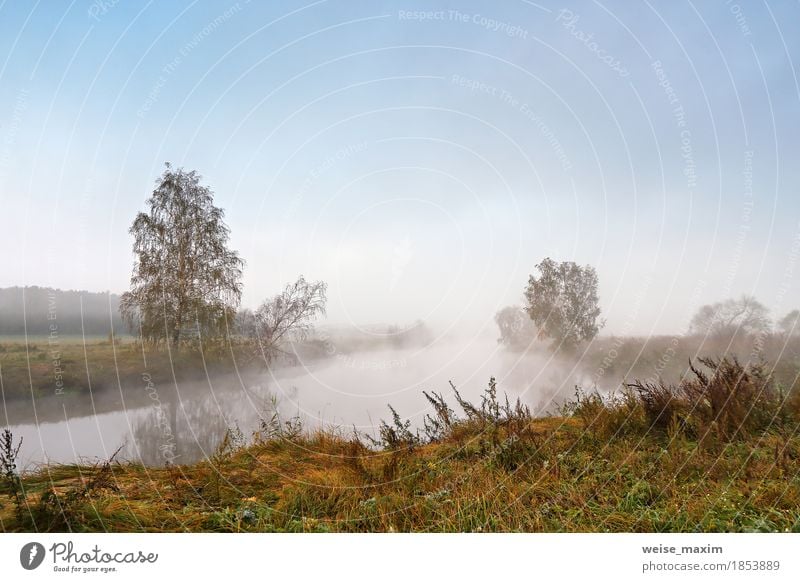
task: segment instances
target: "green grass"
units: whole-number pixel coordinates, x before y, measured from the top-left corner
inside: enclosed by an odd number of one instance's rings
[[[433,410],[424,433],[415,433],[397,416],[381,425],[379,442],[370,445],[363,437],[329,430],[309,433],[274,418],[265,422],[248,446],[231,435],[213,458],[193,465],[152,468],[134,464],[47,467],[23,478],[26,503],[21,520],[16,518],[12,496],[5,494],[0,509],[0,525],[4,531],[78,531],[457,532],[472,531],[583,532],[800,531],[800,414],[797,399],[777,393],[759,371],[723,361],[717,370],[705,375],[707,382],[668,387],[675,399],[666,422],[645,393],[634,390],[614,399],[580,393],[557,417],[533,418],[524,406],[509,404],[498,397],[493,382],[479,404],[466,403],[456,394],[457,414],[439,394],[428,395]],[[726,389],[728,405],[709,414],[705,398]],[[760,415],[740,414],[749,404],[758,403]],[[729,373],[740,374],[736,385],[728,385]],[[695,401],[688,400],[701,386],[706,390]],[[757,394],[748,389],[765,380]]]
[[[232,356],[230,350],[220,349],[204,353],[188,349],[170,353],[165,349],[142,348],[141,344],[130,339],[124,339],[113,344],[107,339],[84,340],[75,337],[59,338],[57,345],[44,338],[39,341],[29,338],[27,342],[16,341],[6,342],[0,341],[0,376],[3,390],[2,399],[6,401],[35,398],[45,398],[60,394],[77,394],[103,390],[133,383],[138,386],[144,373],[149,374],[155,382],[168,383],[173,380],[173,374],[179,379],[205,378],[206,371],[233,371],[237,364],[251,365],[252,355],[238,353]]]

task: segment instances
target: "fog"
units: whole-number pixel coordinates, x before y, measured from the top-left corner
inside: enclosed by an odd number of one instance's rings
[[[237,426],[247,439],[275,401],[284,418],[298,414],[306,426],[374,431],[391,406],[418,426],[427,410],[423,389],[450,394],[450,382],[474,400],[494,376],[501,390],[545,414],[579,387],[609,391],[632,377],[677,379],[696,355],[752,354],[750,346],[687,336],[691,319],[703,305],[751,294],[767,308],[774,323],[798,307],[800,234],[796,171],[797,135],[777,128],[798,127],[798,107],[785,94],[790,70],[776,65],[797,52],[796,41],[766,31],[791,16],[748,15],[761,40],[757,55],[730,18],[705,18],[703,34],[653,34],[653,22],[635,13],[624,30],[603,6],[582,5],[581,23],[604,53],[626,62],[614,69],[572,34],[563,18],[543,16],[532,3],[494,3],[497,21],[518,23],[531,38],[503,35],[471,22],[409,20],[391,5],[314,3],[280,18],[280,3],[247,3],[222,22],[214,4],[194,6],[188,19],[177,4],[135,15],[121,3],[103,16],[102,35],[78,8],[64,12],[63,38],[51,31],[46,11],[15,9],[0,19],[0,38],[21,38],[4,64],[0,114],[0,193],[3,199],[2,264],[0,298],[0,355],[5,423],[24,438],[25,463],[107,456],[123,445],[120,456],[160,465],[171,450],[184,462],[213,454],[228,429]],[[244,262],[228,290],[237,308],[255,310],[300,276],[326,284],[325,318],[313,318],[318,330],[356,329],[361,338],[301,350],[298,362],[279,362],[258,371],[228,366],[225,374],[170,383],[141,381],[146,367],[119,312],[120,294],[132,291],[137,265],[135,217],[146,211],[166,162],[199,175],[223,221],[224,245]],[[606,324],[571,355],[554,355],[545,341],[525,351],[510,351],[497,342],[496,312],[520,304],[529,278],[547,257],[596,269],[599,317]],[[375,325],[404,325],[421,320],[432,332],[425,340],[396,345],[373,334]],[[700,15],[696,9],[664,4],[662,24],[682,25]],[[186,44],[206,22],[221,24],[188,54]],[[776,335],[766,357],[780,366],[788,361]],[[484,15],[486,5],[465,0],[458,9]],[[160,350],[161,372],[171,371],[171,352]],[[170,335],[145,337],[142,325],[132,333],[157,344]],[[87,351],[86,338],[108,342]],[[161,22],[170,22],[174,33],[161,35]],[[116,347],[130,348],[121,364]],[[60,48],[70,38],[81,50]]]
[[[450,381],[470,400],[477,401],[493,375],[510,400],[518,398],[540,414],[551,409],[583,379],[577,368],[545,351],[513,354],[503,349],[489,334],[476,337],[444,337],[430,345],[391,349],[365,349],[301,361],[294,365],[278,365],[259,374],[224,374],[204,380],[148,387],[140,382],[93,396],[75,394],[37,403],[35,410],[28,401],[6,403],[5,413],[13,433],[23,439],[20,464],[27,471],[44,462],[66,463],[107,458],[122,446],[117,458],[135,460],[151,465],[192,462],[215,454],[227,430],[240,431],[246,441],[276,409],[284,421],[298,415],[306,429],[324,428],[373,435],[381,419],[391,418],[387,405],[391,405],[417,428],[430,409],[421,391],[438,391],[454,403]]]
[[[735,355],[746,361],[763,357],[770,362],[777,381],[789,387],[797,380],[793,363],[800,335],[772,332],[768,321],[760,328],[665,336],[601,335],[570,349],[553,349],[552,340],[540,340],[527,315],[517,309],[510,344],[497,340],[504,334],[490,313],[473,327],[460,320],[441,327],[418,320],[408,325],[334,325],[323,318],[307,338],[287,344],[288,356],[265,362],[248,360],[249,350],[235,352],[239,361],[227,362],[218,354],[212,358],[182,362],[193,372],[190,380],[174,375],[173,355],[149,368],[142,347],[130,338],[110,343],[67,334],[53,341],[16,340],[0,346],[0,362],[5,380],[3,398],[5,422],[16,437],[23,439],[19,466],[30,471],[40,464],[107,459],[119,449],[117,458],[158,465],[168,462],[187,463],[214,456],[227,434],[245,443],[276,413],[284,422],[297,417],[306,431],[321,429],[375,436],[381,420],[391,418],[389,405],[418,429],[431,409],[422,392],[440,392],[456,409],[451,382],[465,399],[478,403],[491,377],[496,379],[500,395],[527,404],[536,416],[558,411],[559,405],[575,395],[576,388],[607,394],[633,379],[678,381],[697,356]],[[48,317],[55,308],[60,329],[82,328],[97,333],[114,320],[109,295],[67,294],[42,289],[26,293],[24,312],[29,331],[40,331],[55,320]],[[63,390],[53,391],[53,371],[64,366],[73,372]],[[20,288],[0,295],[21,300]],[[629,310],[634,317],[639,307],[633,302]],[[4,309],[11,312],[18,303],[11,302]],[[175,361],[190,354],[177,351]],[[84,300],[91,309],[80,310]]]

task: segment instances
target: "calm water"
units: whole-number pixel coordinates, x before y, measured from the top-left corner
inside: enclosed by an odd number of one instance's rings
[[[284,419],[299,414],[305,426],[338,426],[349,432],[354,428],[372,434],[380,419],[389,417],[387,404],[392,404],[402,416],[418,426],[429,409],[421,390],[434,390],[450,396],[449,380],[453,381],[463,395],[476,400],[493,374],[497,378],[501,392],[507,392],[510,398],[519,397],[537,411],[548,407],[556,395],[568,393],[579,378],[568,368],[551,360],[545,355],[513,355],[502,351],[492,339],[467,342],[442,342],[431,347],[338,354],[312,364],[287,367],[246,379],[231,375],[215,377],[205,381],[158,387],[144,380],[121,391],[110,391],[90,397],[67,396],[38,401],[34,410],[31,403],[8,403],[4,416],[16,437],[23,437],[20,465],[28,471],[43,462],[60,463],[105,459],[122,446],[118,458],[139,460],[150,465],[162,465],[167,458],[179,463],[192,462],[215,454],[228,428],[237,427],[247,439],[259,425],[259,418],[270,418],[275,407]]]

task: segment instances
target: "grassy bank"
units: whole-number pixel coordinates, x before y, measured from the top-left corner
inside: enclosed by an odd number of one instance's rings
[[[0,520],[5,531],[517,531],[800,531],[800,448],[798,398],[777,391],[761,366],[743,368],[737,362],[710,362],[691,379],[677,386],[639,384],[617,397],[579,394],[555,417],[533,418],[525,406],[499,398],[493,381],[479,403],[468,403],[457,395],[426,394],[432,411],[419,432],[398,416],[382,423],[375,443],[361,435],[330,431],[304,432],[295,420],[267,419],[248,444],[232,433],[213,458],[195,465],[154,468],[112,462],[95,466],[51,466],[16,482],[5,478]]]
[[[38,341],[34,338],[27,341],[0,341],[0,373],[3,401],[48,397],[102,391],[132,384],[139,387],[145,374],[156,384],[171,384],[177,380],[203,379],[207,374],[234,370],[238,367],[253,367],[257,364],[252,351],[240,353],[222,348],[204,352],[196,349],[169,350],[146,347],[130,339],[116,342],[94,338],[85,342],[78,338],[62,338],[56,345],[43,338]]]

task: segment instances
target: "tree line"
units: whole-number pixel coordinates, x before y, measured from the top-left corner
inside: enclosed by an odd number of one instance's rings
[[[525,349],[541,341],[549,341],[552,349],[574,350],[581,342],[593,339],[606,322],[600,318],[597,274],[592,266],[580,266],[570,261],[560,262],[547,258],[536,266],[539,275],[531,275],[523,294],[525,304],[508,306],[497,312],[494,318],[500,332],[499,343],[513,350]],[[731,340],[737,337],[777,334],[788,336],[800,335],[800,310],[794,309],[776,321],[772,321],[768,309],[752,295],[743,296],[701,306],[691,319],[687,334],[717,340]]]
[[[81,290],[61,290],[39,286],[20,287],[0,288],[0,335],[5,336],[52,336],[56,338],[60,336],[107,336],[111,331],[115,334],[123,334],[128,330],[119,310],[120,296],[109,293],[98,293]]]

